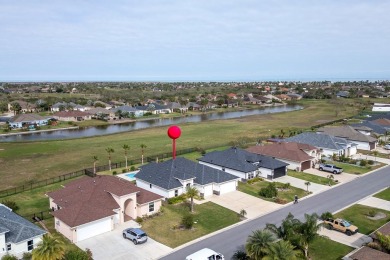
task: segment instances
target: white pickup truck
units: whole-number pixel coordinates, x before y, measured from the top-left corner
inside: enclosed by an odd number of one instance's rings
[[[319,166],[319,170],[321,171],[325,171],[330,172],[334,174],[339,174],[343,172],[343,169],[334,165],[330,164],[320,164]]]

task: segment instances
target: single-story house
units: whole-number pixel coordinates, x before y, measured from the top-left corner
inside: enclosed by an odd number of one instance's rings
[[[100,107],[96,107],[86,111],[86,113],[93,115],[91,116],[100,117],[114,117],[115,115],[116,114],[112,111],[105,108]]]
[[[178,112],[183,113],[188,111],[188,107],[177,102],[170,102],[172,103],[168,103],[167,106],[170,110],[174,112]]]
[[[84,112],[74,110],[76,111],[63,111],[57,112],[53,114],[53,118],[54,118],[60,121],[74,121],[72,122],[87,120],[91,120],[91,114]]]
[[[349,157],[357,153],[357,144],[354,143],[343,138],[336,137],[326,134],[319,134],[312,132],[306,132],[295,136],[284,139],[285,142],[295,142],[310,145],[320,149],[321,156],[322,155],[331,157],[334,153],[339,156],[343,155]]]
[[[162,105],[155,103],[151,103],[146,106],[136,106],[135,108],[140,111],[144,111],[142,112],[145,113],[149,112],[153,114],[159,114],[172,113],[171,109],[164,105]]]
[[[14,255],[18,257],[22,257],[23,253],[30,252],[34,249],[41,240],[43,235],[47,232],[34,224],[15,213],[11,209],[4,205],[0,203],[0,258],[7,254]]]
[[[29,126],[32,125],[42,126],[43,125],[47,125],[48,123],[49,118],[40,116],[40,115],[30,113],[32,114],[19,114],[13,117],[9,122],[9,126],[14,129],[16,129]]]
[[[215,151],[205,154],[202,158],[198,159],[200,164],[203,164],[216,169],[221,170],[234,175],[244,180],[250,179],[257,177],[272,179],[286,175],[287,171],[286,167],[288,164],[286,163],[268,156],[253,153],[234,147],[232,147],[223,151]]]
[[[226,172],[201,164],[192,161],[181,157],[178,158],[159,163],[155,163],[155,162],[142,166],[139,172],[135,175],[137,186],[165,197],[166,198],[171,198],[185,193],[188,186],[192,186],[198,189],[201,196],[206,197],[216,194],[220,195],[229,192],[236,190],[237,184],[239,178]]]
[[[386,141],[388,141],[389,137],[388,134],[390,131],[390,124],[386,125],[381,125],[377,123],[375,122],[377,121],[363,121],[362,123],[358,124],[353,124],[354,129],[365,135],[371,135],[376,137],[381,140]]]
[[[89,109],[90,108],[77,104],[76,104],[72,102],[66,103],[68,102],[57,102],[51,106],[51,111],[53,112],[66,111],[75,110],[84,112],[85,111]]]
[[[120,106],[110,109],[109,111],[115,115],[119,110],[122,113],[120,114],[127,113],[133,115],[136,117],[140,117],[143,116],[146,111],[137,109],[138,108],[126,105],[122,105],[124,106]]]
[[[374,150],[376,147],[377,139],[373,137],[363,134],[356,130],[351,126],[347,125],[343,126],[333,127],[323,127],[318,129],[316,133],[323,133],[346,139],[357,144],[357,148],[363,150]]]
[[[51,213],[54,217],[54,221],[55,229],[66,237],[72,242],[75,243],[106,232],[112,231],[116,225],[121,224],[131,219],[153,214],[159,211],[163,198],[156,194],[143,189],[128,181],[114,176],[104,176],[88,177],[86,176],[66,184],[63,189],[47,193],[50,201],[50,207],[53,211]]]
[[[371,248],[367,246],[364,246],[360,248],[356,250],[355,250],[350,254],[349,254],[345,257],[342,259],[351,260],[371,260],[375,259],[380,260],[390,260],[390,254]]]
[[[311,145],[294,142],[279,142],[274,144],[266,145],[259,145],[250,147],[245,150],[250,151],[248,152],[269,156],[284,162],[288,164],[287,168],[292,170],[301,171],[306,170],[311,168],[321,159],[321,155],[319,149]]]
[[[20,106],[20,111],[18,112],[25,113],[30,113],[35,112],[37,111],[37,107],[36,104],[31,103],[21,100],[16,100],[9,103],[8,104],[8,111],[11,112],[15,112],[12,109],[13,103],[18,103]]]

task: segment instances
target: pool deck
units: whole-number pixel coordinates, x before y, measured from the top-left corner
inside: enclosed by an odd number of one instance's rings
[[[139,172],[140,171],[133,171],[131,172],[124,173],[122,174],[118,174],[117,176],[128,181],[135,181],[135,178],[134,177],[132,178],[125,175],[133,173],[135,174]]]

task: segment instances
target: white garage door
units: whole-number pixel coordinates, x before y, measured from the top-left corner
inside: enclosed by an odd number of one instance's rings
[[[107,218],[109,219],[106,219],[95,222],[88,224],[82,226],[77,228],[77,241],[81,241],[100,234],[111,231],[111,222],[112,222],[111,218]]]
[[[232,182],[225,183],[220,185],[220,195],[223,194],[224,194],[228,192],[235,191],[236,189],[236,181],[230,181]]]

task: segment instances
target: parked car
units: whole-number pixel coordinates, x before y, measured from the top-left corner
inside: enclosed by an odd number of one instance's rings
[[[390,144],[387,144],[383,146],[384,149],[389,150],[390,150]]]
[[[217,260],[224,260],[224,256],[223,255],[212,250],[208,248],[204,248],[186,257],[186,260],[212,260],[210,259]]]
[[[344,171],[343,170],[343,169],[334,165],[330,164],[320,164],[319,166],[319,170],[322,171],[323,171],[331,172],[335,174],[339,174]]]
[[[340,231],[348,235],[349,236],[358,232],[358,228],[347,221],[342,219],[333,219],[329,218],[324,221],[324,225],[328,227],[328,228],[332,230],[332,229]]]
[[[138,228],[129,228],[124,230],[123,231],[123,238],[128,239],[130,239],[135,245],[140,243],[144,243],[147,241],[148,237],[146,233],[142,230]]]

